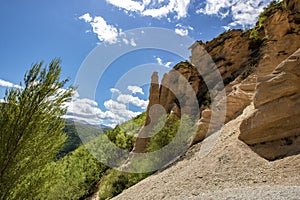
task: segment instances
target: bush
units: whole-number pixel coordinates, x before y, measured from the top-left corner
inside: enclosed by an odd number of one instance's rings
[[[259,32],[263,27],[263,25],[266,19],[272,15],[277,11],[279,10],[283,10],[284,9],[284,5],[283,1],[279,1],[273,0],[269,5],[268,7],[264,9],[264,10],[259,16],[258,22],[257,23],[255,27],[251,30],[250,35],[250,39],[256,40],[260,40],[260,37]]]
[[[139,182],[143,179],[150,175],[149,173],[147,174],[136,174],[123,172],[112,169],[111,169],[106,172],[106,173],[101,179],[99,186],[99,199],[102,200],[108,199],[118,195],[119,194],[124,190],[130,187]]]
[[[70,87],[66,89],[62,89],[68,81],[68,79],[60,80],[60,76],[61,68],[59,59],[55,59],[47,66],[43,67],[43,62],[33,65],[31,69],[24,75],[24,84],[17,88],[13,88],[7,91],[4,99],[4,103],[0,105],[0,195],[0,199],[10,199],[15,198],[28,199],[30,194],[34,192],[39,185],[47,180],[42,177],[29,179],[33,171],[38,175],[42,172],[45,166],[54,160],[66,139],[63,130],[65,121],[61,117],[67,112],[63,105],[71,99],[74,88]],[[31,180],[26,182],[25,180]]]

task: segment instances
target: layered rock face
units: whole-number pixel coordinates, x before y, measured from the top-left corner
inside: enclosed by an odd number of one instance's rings
[[[265,77],[257,87],[254,99],[254,104],[256,111],[248,118],[243,121],[240,127],[241,134],[240,134],[239,139],[240,139],[252,147],[252,149],[265,158],[271,160],[300,152],[300,89],[300,49],[282,63],[269,75]]]
[[[254,93],[256,89],[256,85],[263,81],[275,68],[279,64],[300,47],[300,16],[299,1],[294,0],[290,1],[284,1],[283,4],[286,9],[277,11],[264,20],[262,27],[259,31],[259,38],[255,39],[249,39],[249,33],[244,33],[237,31],[231,31],[224,34],[208,43],[204,44],[199,42],[192,46],[196,49],[197,44],[203,46],[213,58],[221,74],[225,84],[229,83],[225,88],[227,94],[226,101],[226,112],[225,123],[237,117],[253,100]],[[199,123],[199,129],[203,131],[194,138],[194,143],[198,142],[204,139],[210,125],[215,123],[211,119],[211,109],[205,109],[202,113]],[[197,51],[192,49],[192,61],[197,64],[202,62],[201,55]]]
[[[183,112],[190,113],[199,111],[198,129],[199,130],[192,143],[194,144],[203,140],[209,135],[220,128],[219,119],[213,119],[213,110],[218,111],[225,110],[224,123],[228,122],[240,115],[246,107],[252,103],[255,95],[254,105],[258,108],[265,105],[264,101],[269,98],[275,98],[277,96],[283,104],[287,104],[287,109],[291,109],[298,104],[292,98],[289,102],[279,97],[282,95],[279,88],[286,87],[282,92],[289,94],[297,90],[299,83],[296,75],[290,76],[285,71],[273,73],[284,73],[286,74],[274,79],[278,82],[273,82],[274,86],[269,88],[275,92],[262,92],[262,85],[267,85],[266,80],[279,64],[295,52],[300,46],[300,8],[298,0],[285,0],[283,3],[283,8],[268,14],[267,18],[263,21],[258,31],[258,38],[254,39],[250,37],[250,31],[244,32],[240,30],[235,30],[226,32],[209,42],[205,43],[198,41],[191,46],[191,64],[187,62],[182,62],[177,65],[168,73],[164,75],[162,83],[158,83],[157,73],[153,73],[149,99],[150,103],[147,109],[147,117],[144,126],[140,131],[133,152],[139,153],[146,151],[146,147],[150,137],[149,132],[157,122],[162,114],[171,113],[180,118]],[[268,142],[264,139],[269,137],[274,139],[274,135],[270,136],[265,136],[261,135],[263,141],[257,141],[253,138],[253,134],[250,134],[252,139],[246,139],[244,135],[240,138],[250,145]],[[217,91],[223,87],[226,94],[226,98],[217,98],[208,92],[208,88],[213,88]],[[192,99],[188,99],[186,92],[187,85],[191,85],[193,96],[197,96],[198,106],[197,110],[193,105]],[[289,121],[290,125],[297,126],[297,117],[285,118]],[[266,113],[267,109],[261,120],[262,125],[265,119],[267,125],[271,119]],[[293,116],[292,112],[285,112],[278,107],[283,116]],[[215,68],[221,79],[224,84],[220,84],[215,71],[211,68]],[[245,130],[252,127],[244,127],[242,132],[246,134]],[[284,124],[278,123],[278,127],[286,127]],[[288,138],[290,135],[283,130],[281,130]],[[263,156],[269,159],[276,159],[267,156]],[[180,76],[185,78],[179,81]],[[179,100],[186,102],[183,105]],[[281,132],[279,128],[276,132]],[[275,90],[276,83],[278,88]],[[210,105],[211,100],[214,104]],[[282,136],[278,138],[281,140]]]

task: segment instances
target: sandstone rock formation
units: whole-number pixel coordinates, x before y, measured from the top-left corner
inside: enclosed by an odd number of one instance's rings
[[[271,73],[275,68],[279,64],[300,47],[300,9],[298,1],[284,1],[284,6],[288,9],[279,10],[274,13],[265,20],[259,32],[260,37],[255,40],[249,38],[249,33],[243,33],[237,30],[227,32],[215,39],[205,44],[198,42],[192,46],[192,53],[191,60],[196,65],[203,63],[201,55],[196,47],[202,45],[208,52],[216,63],[217,67],[221,74],[226,86],[225,89],[227,94],[226,113],[225,123],[226,123],[238,116],[252,101],[257,84],[264,80],[265,76]],[[205,138],[209,125],[214,124],[211,120],[211,110],[208,109],[203,112],[199,121],[199,129],[201,132],[195,138],[193,143],[199,142]]]
[[[176,65],[170,72],[165,74],[160,85],[158,82],[158,76],[157,72],[153,72],[152,79],[150,88],[149,103],[146,113],[146,119],[143,126],[139,132],[133,151],[135,153],[141,153],[146,151],[147,145],[151,137],[150,133],[153,128],[158,122],[163,114],[169,114],[171,113],[179,118],[180,118],[182,114],[186,114],[190,116],[197,116],[199,108],[199,101],[202,105],[208,99],[205,99],[204,95],[207,91],[206,87],[198,71],[194,66],[187,62],[181,62]]]
[[[196,95],[200,111],[198,125],[199,130],[192,143],[194,144],[201,141],[207,136],[220,129],[220,121],[228,122],[240,115],[247,106],[251,104],[255,93],[257,84],[265,81],[265,77],[274,71],[275,67],[279,64],[300,47],[300,17],[299,2],[295,0],[284,0],[284,9],[279,9],[270,14],[262,23],[261,27],[258,31],[258,38],[250,39],[250,31],[233,30],[226,32],[209,42],[198,41],[191,46],[191,61],[192,65],[188,63],[180,63],[173,68],[169,73],[165,74],[160,85],[157,80],[151,88],[149,98],[150,102],[147,111],[147,118],[144,126],[141,130],[133,151],[137,153],[146,151],[146,145],[149,140],[147,133],[151,130],[157,119],[164,113],[172,113],[179,118],[183,112],[183,107],[191,113],[194,109],[186,109],[190,106],[181,106],[177,97],[184,93],[186,86],[180,86],[178,78],[182,75],[191,86]],[[207,88],[217,88],[216,91],[220,91],[221,87],[225,87],[226,99],[212,97]],[[217,111],[226,110],[224,119],[213,119],[212,114],[213,109]],[[295,86],[293,79],[285,83],[290,86],[285,90],[293,90]],[[216,76],[212,66],[214,66],[223,81],[224,85],[219,84],[220,81]],[[150,112],[152,107],[166,112],[152,112],[153,120]],[[175,91],[181,91],[176,94],[171,90],[172,86]],[[211,101],[214,101],[213,107],[209,106]],[[184,94],[184,101],[189,102]]]
[[[265,77],[257,87],[254,99],[254,104],[256,111],[250,116],[242,122],[240,129],[241,133],[239,138],[253,148],[253,150],[265,158],[272,160],[300,152],[300,148],[299,144],[300,140],[300,64],[300,49],[292,55],[278,66],[271,74]]]

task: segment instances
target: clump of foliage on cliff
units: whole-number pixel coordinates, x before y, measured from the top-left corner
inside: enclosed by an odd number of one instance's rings
[[[250,39],[258,40],[260,39],[259,35],[259,31],[263,28],[263,25],[266,19],[275,13],[276,11],[280,10],[284,10],[284,2],[282,1],[273,0],[269,5],[269,6],[265,8],[263,12],[259,15],[258,21],[253,29],[251,30],[250,35]]]

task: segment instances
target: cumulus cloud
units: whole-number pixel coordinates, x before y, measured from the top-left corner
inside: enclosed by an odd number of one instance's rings
[[[121,39],[125,45],[130,45],[134,47],[137,46],[137,45],[133,37],[129,38],[128,37],[126,34],[126,33],[123,32],[122,29],[120,29],[119,34],[120,38],[123,38]]]
[[[110,91],[112,94],[117,93],[115,94],[120,94],[121,93],[120,90],[119,90],[115,88],[111,88]]]
[[[117,97],[117,101],[121,102],[125,104],[129,104],[130,103],[134,105],[135,106],[139,107],[143,109],[146,109],[148,104],[148,101],[143,100],[137,97],[135,97],[131,95],[126,94],[122,94]]]
[[[173,62],[169,62],[163,63],[163,61],[160,57],[156,57],[157,64],[162,65],[168,68],[170,68],[170,66],[172,63]]]
[[[134,47],[137,46],[137,45],[134,39],[132,38],[131,37],[130,44],[130,45]]]
[[[126,37],[127,37],[125,33],[121,29],[117,29],[114,25],[108,24],[106,20],[103,17],[99,16],[92,17],[89,13],[86,13],[78,18],[78,19],[83,20],[87,23],[92,27],[92,32],[96,34],[98,38],[101,42],[104,42],[110,44],[114,44],[120,42],[120,41],[127,45],[130,45],[134,47],[138,45],[136,43],[134,39],[134,38],[127,39]],[[86,33],[87,33],[91,32],[91,30],[87,30]]]
[[[7,81],[3,80],[0,79],[0,86],[4,87],[8,87],[11,88],[12,87],[17,88],[21,88],[21,86],[17,85]]]
[[[91,22],[92,22],[93,18],[91,17],[89,13],[87,13],[79,17],[80,20],[83,20],[88,23]]]
[[[93,125],[101,125],[101,124],[105,125],[109,124],[113,127],[115,125],[124,122],[129,119],[128,116],[131,116],[135,114],[137,115],[140,113],[135,113],[126,110],[126,106],[119,106],[123,109],[122,110],[118,110],[114,109],[117,107],[109,107],[109,103],[106,103],[107,109],[106,111],[102,111],[98,106],[97,102],[93,100],[84,98],[82,99],[78,98],[74,98],[72,102],[68,104],[68,111],[64,118],[73,120]],[[129,115],[127,116],[124,114],[120,114],[120,113],[125,113]]]
[[[102,17],[98,16],[93,19],[93,22],[90,23],[93,29],[93,32],[97,34],[99,40],[102,41],[107,42],[110,44],[116,43],[119,32],[118,32],[117,28],[112,25],[107,24],[107,23]]]
[[[143,89],[141,87],[135,86],[129,86],[126,88],[134,94],[140,93],[140,94],[144,95]]]
[[[128,39],[124,38],[122,39],[124,43],[124,44],[128,45],[129,43]]]
[[[136,12],[144,16],[150,16],[154,18],[158,18],[167,17],[169,14],[174,13],[176,14],[176,18],[178,19],[186,17],[188,13],[188,10],[191,0],[143,0],[142,2],[138,1],[130,0],[107,0],[107,2],[114,6],[124,10],[128,12]]]
[[[173,5],[171,4],[169,4],[169,5],[158,8],[148,9],[142,12],[142,15],[146,16],[150,16],[154,18],[159,18],[166,17],[172,10]]]
[[[141,112],[135,112],[128,109],[128,103],[138,107],[145,110],[149,102],[136,97],[126,94],[122,94],[120,90],[116,88],[110,88],[111,93],[117,95],[117,102],[111,99],[104,102],[105,111],[103,111],[95,100],[84,98],[80,98],[79,92],[74,92],[72,101],[64,105],[67,109],[67,114],[63,117],[66,119],[71,119],[76,121],[85,123],[93,125],[106,125],[112,127],[128,120],[131,118],[141,114]],[[135,86],[128,86],[128,90],[134,94],[139,93],[144,94],[142,88]],[[0,86],[5,87],[10,87],[21,88],[20,86],[0,79]],[[63,88],[58,91],[60,93],[65,91]],[[0,99],[0,103],[4,103],[4,99]]]
[[[107,0],[107,2],[119,8],[126,9],[124,10],[131,11],[140,11],[140,12],[144,10],[144,5],[149,3],[148,1],[144,1],[142,4],[136,1],[128,0]]]
[[[112,127],[115,125],[123,122],[127,119],[109,110],[105,111],[103,111],[98,107],[98,103],[96,101],[89,99],[83,98],[85,99],[75,98],[69,105],[67,114],[64,117],[64,118],[73,120],[93,125],[101,125],[101,124],[105,125],[108,123],[112,125]]]
[[[85,14],[79,17],[79,19],[83,20],[91,25],[93,33],[95,33],[100,41],[101,41],[111,44],[117,43],[118,39],[118,37],[121,31],[116,28],[115,26],[108,24],[104,18],[100,16],[95,16],[94,18],[88,13]]]
[[[189,34],[189,30],[193,31],[194,29],[193,27],[189,26],[185,26],[181,24],[176,24],[175,33],[181,36],[187,36]]]
[[[188,30],[186,29],[180,28],[176,28],[175,31],[175,33],[181,36],[187,36],[188,34]]]
[[[146,109],[148,102],[137,97],[127,94],[122,94],[120,90],[116,88],[110,88],[111,93],[116,95],[116,100],[111,99],[107,100],[103,104],[106,110],[102,110],[99,106],[97,102],[93,100],[85,98],[80,98],[79,94],[75,91],[72,102],[67,104],[68,108],[68,111],[64,118],[69,119],[76,120],[74,121],[82,122],[93,125],[106,125],[112,127],[116,125],[124,122],[142,113],[140,112],[135,112],[129,109],[129,104],[133,105],[142,109]],[[144,94],[143,90],[137,86],[128,86],[128,90],[132,91],[133,94],[139,93]]]
[[[208,15],[216,15],[222,18],[228,17],[231,16],[232,18],[232,22],[223,28],[229,29],[227,28],[233,28],[237,26],[241,26],[246,27],[253,26],[257,20],[259,14],[263,11],[264,7],[267,7],[271,1],[272,0],[206,0],[204,3],[204,7],[198,10],[197,9],[197,13],[200,13]]]

